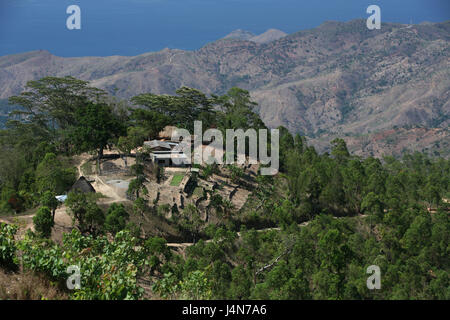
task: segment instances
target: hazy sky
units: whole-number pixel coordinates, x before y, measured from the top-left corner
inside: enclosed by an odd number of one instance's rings
[[[135,55],[151,51],[158,51],[166,47],[191,50],[200,48],[207,43],[219,39],[235,29],[245,29],[257,34],[265,31],[270,28],[276,28],[289,33],[315,27],[327,20],[346,21],[357,18],[367,18],[366,8],[372,4],[380,5],[382,21],[387,22],[414,23],[425,21],[441,22],[450,19],[450,0],[272,0],[0,0],[0,55],[43,49],[60,56],[84,56]],[[81,7],[82,30],[71,30],[66,29],[67,7],[74,4]]]

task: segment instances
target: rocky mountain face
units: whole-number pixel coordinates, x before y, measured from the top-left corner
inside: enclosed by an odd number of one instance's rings
[[[268,43],[273,41],[278,40],[288,35],[288,34],[282,31],[275,29],[270,29],[265,32],[264,33],[254,37],[250,38],[250,42],[251,41],[259,43]]]
[[[224,37],[223,39],[227,39],[244,40],[249,40],[254,37],[256,35],[251,32],[240,29],[237,29]]]
[[[326,22],[314,29],[302,31],[267,42],[272,32],[261,41],[234,39],[224,39],[208,44],[196,51],[164,50],[132,57],[113,56],[105,57],[61,58],[44,51],[38,51],[0,57],[0,99],[20,93],[27,81],[47,76],[72,76],[91,81],[93,85],[125,98],[144,92],[173,94],[176,89],[182,86],[194,87],[208,93],[222,94],[235,85],[249,90],[259,106],[258,112],[269,127],[284,125],[291,131],[306,135],[323,151],[327,150],[329,140],[339,136],[346,139],[353,152],[364,155],[379,155],[415,149],[445,156],[449,155],[450,93],[450,22],[415,25],[408,25],[385,23],[380,30],[367,30],[365,19],[346,22]]]

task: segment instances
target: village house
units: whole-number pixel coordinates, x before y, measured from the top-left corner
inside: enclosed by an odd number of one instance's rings
[[[153,140],[144,142],[144,147],[150,150],[150,155],[152,162],[161,166],[168,167],[173,166],[177,166],[182,167],[189,166],[190,162],[187,156],[178,147],[180,146],[180,142],[162,140]]]
[[[144,142],[144,148],[150,151],[150,155],[152,162],[161,166],[168,167],[185,167],[190,166],[191,162],[189,161],[188,157],[182,150],[183,140],[177,141],[172,140],[172,136],[177,128],[173,126],[167,126],[158,134],[158,138],[153,140]],[[207,141],[203,139],[202,142],[202,153],[214,139]],[[191,137],[191,141],[195,140],[197,136],[193,135]],[[217,151],[212,148],[212,155],[215,155]]]
[[[168,143],[156,140],[152,140],[144,143],[144,145],[150,149],[150,156],[152,161],[156,164],[167,167],[168,166],[182,166],[180,167],[188,166],[190,163],[187,156],[181,151],[175,149],[176,144]]]

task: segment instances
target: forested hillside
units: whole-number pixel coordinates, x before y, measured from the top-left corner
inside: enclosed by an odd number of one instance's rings
[[[0,245],[0,298],[30,297],[72,299],[442,299],[450,299],[449,263],[450,225],[449,217],[450,181],[450,161],[439,157],[431,158],[421,153],[406,153],[400,160],[393,157],[361,157],[350,153],[344,140],[338,137],[330,143],[330,153],[320,153],[299,134],[294,135],[280,126],[280,172],[275,176],[251,175],[237,165],[199,165],[199,180],[226,173],[235,184],[246,186],[251,192],[244,206],[238,211],[220,193],[220,188],[206,191],[210,204],[205,208],[187,205],[183,208],[163,206],[147,201],[147,184],[156,182],[162,171],[151,171],[144,151],[135,151],[135,163],[129,168],[134,178],[128,188],[130,199],[119,203],[98,202],[102,193],[86,194],[71,190],[64,205],[74,223],[58,242],[51,237],[55,227],[56,196],[68,191],[77,178],[81,164],[74,165],[74,159],[80,155],[100,163],[108,149],[129,157],[145,140],[154,138],[167,124],[192,130],[194,120],[202,120],[205,128],[231,129],[266,128],[248,91],[234,87],[221,96],[209,95],[188,87],[179,88],[174,95],[161,95],[143,92],[131,99],[132,105],[109,96],[103,91],[73,77],[59,78],[48,77],[29,83],[22,94],[10,98],[10,102],[21,107],[15,114],[21,117],[8,123],[8,128],[0,131],[0,221]],[[145,230],[143,226],[157,220],[180,233],[181,241],[169,243],[162,229]],[[381,290],[368,290],[366,268],[375,264],[381,268]],[[81,289],[70,290],[66,287],[67,267],[74,265],[81,267]],[[23,215],[32,215],[34,230],[24,230],[23,226],[13,223]],[[27,282],[39,278],[34,287]],[[205,212],[212,219],[201,219]]]

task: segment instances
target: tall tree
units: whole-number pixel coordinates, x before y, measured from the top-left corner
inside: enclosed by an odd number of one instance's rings
[[[343,139],[338,138],[331,141],[331,142],[333,146],[332,149],[331,153],[340,164],[342,164],[347,161],[350,157],[350,155],[345,142]]]
[[[68,76],[63,78],[53,77],[45,77],[39,80],[33,81],[29,81],[26,86],[26,91],[22,92],[19,96],[14,96],[9,99],[10,103],[21,106],[24,109],[15,111],[11,114],[26,116],[29,121],[51,129],[58,127],[64,129],[71,125],[75,120],[74,115],[77,109],[85,104],[89,101],[99,101],[106,93],[102,90],[96,88],[90,87],[88,82]]]
[[[90,195],[75,191],[69,193],[66,202],[67,207],[69,208],[69,212],[72,216],[74,222],[77,226],[81,233],[90,234],[95,236],[101,233],[105,220],[105,216],[103,212],[100,208],[96,203],[94,198]]]
[[[250,98],[250,93],[246,90],[234,87],[228,91],[226,95],[217,98],[217,104],[222,114],[219,115],[220,127],[223,129],[247,129],[252,128],[256,130],[266,128],[266,127],[256,112],[256,108],[257,104]]]
[[[125,127],[124,125],[113,112],[111,107],[109,105],[102,103],[94,103],[88,102],[76,110],[74,123],[71,127],[69,136],[71,137],[77,151],[82,152],[97,150],[97,160],[103,158],[103,152],[108,143],[112,142],[113,139],[116,139],[125,133]]]
[[[48,191],[59,194],[63,194],[75,181],[75,168],[64,168],[61,162],[54,153],[48,153],[37,167],[36,170],[36,183],[38,192],[42,194]]]
[[[55,213],[57,208],[59,204],[59,202],[56,198],[56,193],[52,192],[47,190],[41,197],[40,201],[42,205],[49,208],[52,212],[52,218],[53,222],[55,218]]]

